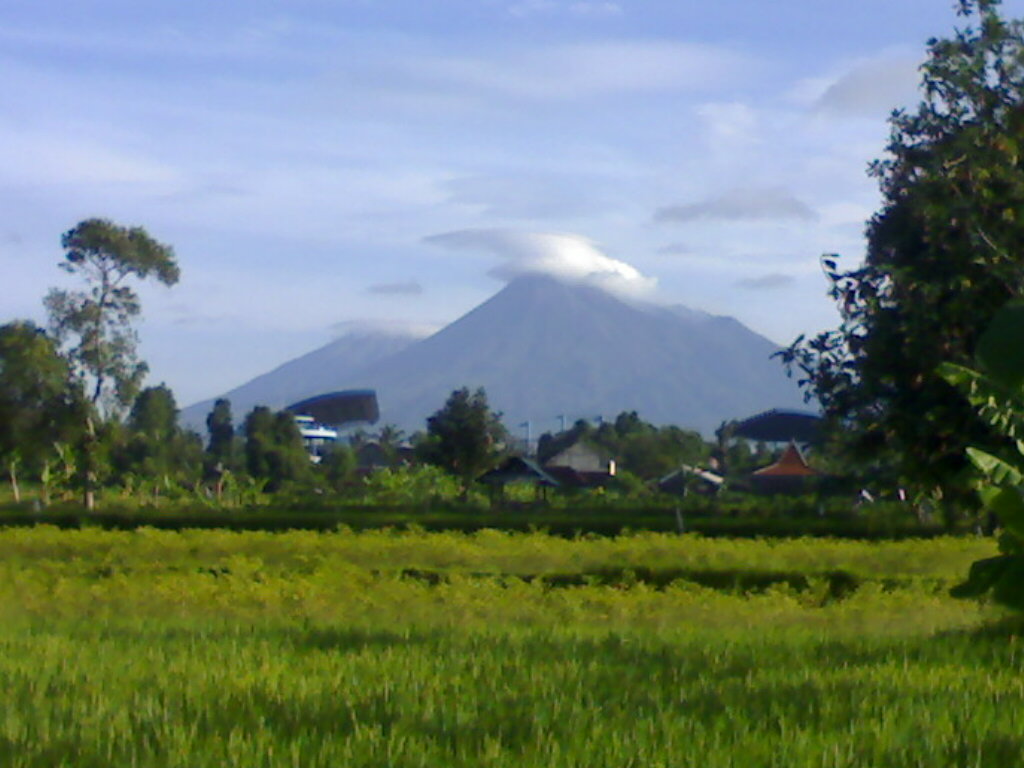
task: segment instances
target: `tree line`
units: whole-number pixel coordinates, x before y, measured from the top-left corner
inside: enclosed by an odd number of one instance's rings
[[[181,275],[172,247],[156,241],[142,227],[124,227],[100,218],[82,221],[60,238],[64,256],[59,267],[81,279],[80,290],[51,290],[43,300],[50,320],[46,329],[24,320],[0,325],[0,457],[16,501],[20,500],[23,480],[39,485],[41,502],[48,505],[55,494],[78,494],[88,509],[95,507],[97,490],[108,487],[157,500],[190,490],[203,492],[218,500],[248,494],[288,490],[339,491],[352,482],[357,461],[354,449],[368,437],[357,433],[353,445],[338,444],[317,463],[311,462],[293,414],[257,406],[237,426],[228,400],[217,400],[206,420],[208,439],[181,427],[174,393],[165,385],[142,387],[148,366],[138,356],[135,323],[142,310],[135,286],[147,278],[172,287]],[[458,389],[410,440],[415,460],[440,467],[457,479],[465,498],[476,478],[513,449],[498,414],[492,411],[483,390]],[[623,466],[645,477],[661,471],[677,458],[699,459],[707,450],[699,435],[674,428],[659,429],[643,422],[633,413],[585,434],[575,427],[570,437],[590,439],[624,455]],[[388,464],[396,465],[403,433],[388,424],[375,436]]]

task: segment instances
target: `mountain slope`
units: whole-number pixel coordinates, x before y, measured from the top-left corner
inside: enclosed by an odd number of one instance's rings
[[[777,361],[769,359],[777,347],[732,319],[693,312],[682,314],[658,307],[630,305],[594,287],[570,285],[542,276],[526,276],[513,281],[505,289],[440,332],[368,367],[359,377],[377,389],[384,420],[409,428],[422,428],[424,418],[442,405],[449,391],[460,386],[485,387],[493,407],[503,412],[508,426],[530,420],[536,431],[552,427],[559,414],[570,420],[633,410],[654,423],[673,423],[710,432],[724,419],[742,417],[770,407],[801,407],[802,398]]]
[[[630,304],[594,287],[564,283],[549,277],[531,274],[512,281],[502,291],[431,337],[386,348],[382,341],[371,342],[372,352],[362,366],[352,365],[353,356],[333,348],[345,339],[290,362],[228,394],[239,417],[257,401],[278,407],[308,395],[339,389],[362,387],[377,389],[382,421],[410,430],[423,429],[425,418],[442,406],[452,389],[485,387],[492,407],[503,412],[505,423],[511,427],[530,420],[535,434],[555,427],[560,414],[570,423],[577,418],[611,417],[624,410],[636,410],[644,420],[698,429],[709,435],[723,420],[744,417],[772,407],[803,408],[799,392],[777,361],[769,358],[778,347],[731,318],[680,308]],[[333,357],[345,358],[345,365],[334,365]]]
[[[341,337],[326,345],[285,363],[222,395],[230,400],[236,422],[240,423],[247,412],[257,405],[281,408],[310,396],[341,388],[329,386],[328,382],[358,381],[357,373],[378,360],[396,353],[419,340],[420,336],[402,332],[373,331],[369,332],[354,332]],[[181,419],[183,424],[199,430],[205,429],[205,419],[215,402],[215,398],[196,403],[182,410]]]

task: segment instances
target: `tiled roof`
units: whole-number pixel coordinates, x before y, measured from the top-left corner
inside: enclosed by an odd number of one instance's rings
[[[819,473],[808,465],[797,447],[794,443],[790,443],[784,451],[778,461],[753,473],[754,476],[765,477],[775,477],[784,476],[789,477],[818,475]]]

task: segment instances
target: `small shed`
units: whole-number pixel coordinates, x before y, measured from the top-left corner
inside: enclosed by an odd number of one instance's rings
[[[505,486],[512,483],[519,483],[530,484],[537,488],[540,495],[545,495],[547,488],[557,487],[561,485],[559,481],[533,460],[519,456],[514,456],[508,458],[497,467],[478,477],[477,481],[492,488],[492,494],[503,494]]]

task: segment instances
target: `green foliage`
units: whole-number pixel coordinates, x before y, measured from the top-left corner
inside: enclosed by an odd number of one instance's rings
[[[321,461],[317,468],[320,475],[326,482],[327,486],[337,493],[345,492],[354,484],[357,465],[357,457],[353,448],[349,445],[337,443],[322,455]]]
[[[230,401],[223,398],[218,398],[206,420],[206,424],[209,435],[209,441],[207,447],[207,452],[214,463],[220,463],[226,466],[231,466],[234,460],[235,444],[235,432]]]
[[[0,327],[0,459],[10,478],[15,495],[19,496],[17,474],[19,467],[29,470],[34,476],[49,471],[49,463],[55,459],[54,444],[73,437],[75,426],[75,390],[71,382],[68,362],[60,356],[53,340],[31,323],[14,322]]]
[[[123,441],[116,451],[115,466],[119,473],[131,473],[137,480],[136,485],[144,486],[153,497],[182,492],[182,488],[191,487],[201,479],[203,456],[201,439],[195,433],[183,431],[178,424],[178,411],[173,394],[165,385],[143,389],[135,401],[125,427]]]
[[[179,270],[171,248],[154,240],[141,227],[125,228],[103,219],[89,219],[81,222],[63,235],[61,242],[66,254],[59,267],[85,281],[86,289],[77,291],[52,289],[44,299],[55,338],[63,345],[69,345],[67,356],[81,382],[91,390],[88,408],[81,408],[83,432],[79,446],[81,483],[87,508],[94,507],[94,496],[104,470],[102,438],[103,426],[97,424],[99,413],[116,414],[133,402],[148,368],[136,356],[137,336],[132,323],[141,312],[140,301],[129,281],[145,279],[151,275],[164,285],[173,285],[179,279]]]
[[[768,465],[778,457],[764,442],[753,442],[749,440],[735,437],[735,433],[738,423],[734,421],[723,422],[715,432],[716,444],[711,454],[718,464],[717,471],[723,476],[733,480],[743,478],[755,470]]]
[[[381,448],[386,459],[391,466],[397,465],[399,459],[398,451],[405,437],[405,432],[392,424],[387,424],[379,430],[377,437],[377,441]]]
[[[311,462],[302,441],[301,434],[292,414],[286,411],[274,412],[264,406],[257,406],[247,416],[245,424],[245,444],[246,466],[249,474],[254,478],[265,480],[267,492],[273,492],[288,484],[300,484],[312,478]]]
[[[802,380],[847,437],[847,450],[870,473],[943,499],[947,514],[955,514],[955,504],[973,504],[964,450],[967,445],[992,446],[1000,438],[935,370],[940,362],[968,365],[979,334],[1001,305],[1024,294],[1024,218],[1024,160],[1019,149],[1024,126],[1024,24],[1001,18],[996,1],[959,4],[968,25],[949,39],[930,40],[928,60],[922,65],[924,99],[915,112],[894,111],[887,157],[872,164],[872,173],[879,181],[885,202],[867,226],[868,248],[864,266],[844,272],[834,256],[823,260],[830,287],[843,319],[839,328],[811,339],[799,338],[783,355],[784,361],[801,372]]]
[[[427,419],[427,435],[417,448],[422,459],[447,471],[459,480],[465,496],[478,476],[495,465],[501,456],[506,433],[500,421],[500,415],[492,412],[488,404],[485,391],[481,388],[472,393],[465,387],[452,392],[443,407]]]
[[[537,449],[537,459],[542,464],[546,463],[560,452],[579,442],[586,444],[593,444],[596,429],[590,422],[584,419],[579,419],[571,427],[556,434],[548,433],[543,433],[538,440]]]
[[[365,500],[375,503],[386,504],[406,504],[429,505],[453,500],[460,494],[460,487],[455,478],[438,467],[430,465],[415,466],[380,469],[369,474],[363,481],[363,493]]]
[[[178,410],[173,393],[164,385],[144,389],[135,399],[128,420],[128,426],[130,430],[145,436],[155,443],[171,441],[177,428]]]
[[[81,222],[62,236],[62,246],[66,252],[60,268],[81,278],[88,288],[83,291],[51,290],[45,300],[54,334],[61,342],[74,340],[67,355],[82,376],[91,379],[91,402],[113,408],[127,406],[133,399],[148,368],[136,358],[137,337],[131,323],[140,314],[141,306],[137,294],[128,282],[131,278],[144,279],[152,275],[160,282],[169,286],[178,282],[179,270],[171,248],[154,240],[140,227],[122,227],[104,219],[89,219]]]
[[[1024,611],[1024,353],[1024,303],[1010,303],[999,312],[979,339],[977,351],[977,370],[949,363],[939,366],[939,373],[963,392],[970,403],[990,426],[1004,437],[1003,444],[992,451],[972,446],[966,449],[966,455],[984,480],[978,494],[985,508],[1000,521],[1004,531],[1000,539],[1001,556],[976,562],[971,568],[967,581],[953,590],[956,597],[979,597],[989,593],[997,602]]]
[[[579,442],[595,446],[615,460],[618,466],[643,479],[659,478],[679,468],[680,464],[699,464],[710,456],[710,447],[697,432],[673,426],[657,427],[640,419],[636,411],[620,413],[613,422],[605,423],[596,428],[587,420],[578,420],[569,430],[553,435],[545,432],[538,441],[538,458],[543,464],[560,452]]]

